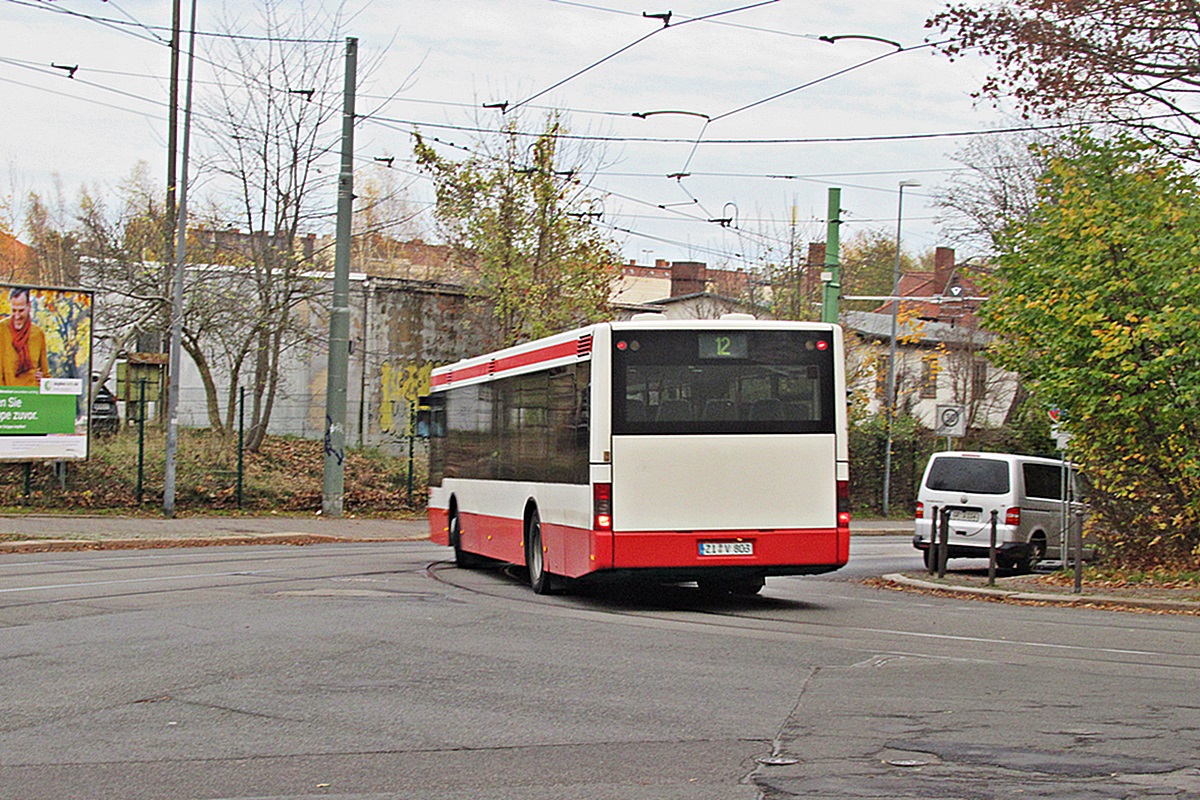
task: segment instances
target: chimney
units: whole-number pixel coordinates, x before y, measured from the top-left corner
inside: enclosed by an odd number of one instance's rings
[[[656,268],[660,268],[664,269],[669,267],[669,261],[662,259],[656,259],[654,266]]]
[[[954,274],[955,264],[955,252],[953,248],[939,246],[935,248],[934,261],[933,288],[934,294],[944,294],[947,289]]]
[[[805,297],[816,300],[820,298],[821,284],[820,275],[825,270],[826,242],[809,242],[807,252],[803,286]]]
[[[676,297],[705,292],[707,279],[707,270],[705,262],[673,262],[671,266],[671,297]]]

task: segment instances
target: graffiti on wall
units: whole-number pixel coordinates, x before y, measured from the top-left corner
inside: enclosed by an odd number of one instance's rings
[[[435,364],[425,361],[414,363],[386,362],[381,365],[381,379],[380,428],[382,432],[395,436],[408,436],[413,434],[412,426],[415,422],[414,410],[420,397],[430,393],[430,375]]]

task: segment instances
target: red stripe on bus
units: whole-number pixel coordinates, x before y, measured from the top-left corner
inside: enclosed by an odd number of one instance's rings
[[[578,351],[578,343],[575,339],[570,341],[498,359],[495,362],[495,372],[498,373],[557,359],[576,356]]]
[[[431,386],[441,386],[490,374],[498,374],[511,370],[568,357],[578,357],[581,353],[578,339],[560,343],[462,368],[453,369],[431,376]]]

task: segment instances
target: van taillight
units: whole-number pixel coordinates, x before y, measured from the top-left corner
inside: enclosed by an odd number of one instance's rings
[[[916,505],[916,510],[915,515],[916,519],[924,519],[924,503],[919,501],[918,501]]]
[[[593,511],[594,515],[593,530],[610,531],[612,527],[611,483],[595,483],[593,487]]]
[[[849,485],[849,481],[837,481],[836,487],[837,497],[837,523],[839,528],[848,528],[850,525],[850,506]]]
[[[1013,507],[1006,510],[1005,515],[1005,525],[1016,526],[1020,525],[1021,511],[1019,507]]]

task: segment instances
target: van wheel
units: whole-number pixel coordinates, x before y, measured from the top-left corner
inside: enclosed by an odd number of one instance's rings
[[[461,522],[456,508],[451,510],[448,523],[450,543],[454,550],[455,564],[458,568],[469,569],[478,568],[486,562],[485,558],[463,550],[461,543]]]
[[[556,587],[554,576],[546,571],[539,513],[535,507],[531,513],[526,527],[525,544],[525,558],[531,587],[536,594],[548,594],[554,591]]]
[[[1031,540],[1024,556],[1016,559],[1012,562],[1014,569],[1019,573],[1023,574],[1031,572],[1036,565],[1042,561],[1045,555],[1047,546],[1044,537],[1038,536]]]

